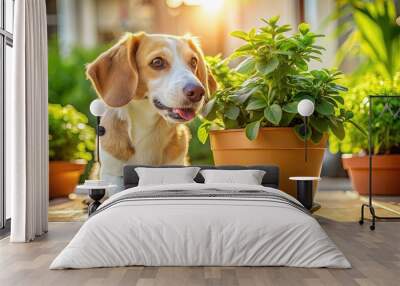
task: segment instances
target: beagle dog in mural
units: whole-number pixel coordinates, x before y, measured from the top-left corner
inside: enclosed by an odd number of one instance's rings
[[[100,178],[108,182],[122,185],[122,176],[123,166],[127,164],[168,165],[181,165],[186,163],[190,134],[188,128],[184,123],[191,121],[202,108],[210,93],[217,88],[215,80],[210,73],[205,61],[203,53],[196,41],[191,37],[139,33],[126,35],[118,43],[102,54],[93,62],[87,65],[86,73],[97,93],[109,107],[101,120],[101,125],[105,127],[106,133],[100,138],[100,155],[101,163]]]

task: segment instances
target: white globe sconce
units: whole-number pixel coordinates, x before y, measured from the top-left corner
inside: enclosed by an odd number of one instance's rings
[[[99,99],[96,99],[92,101],[89,108],[90,108],[90,110],[91,114],[97,117],[99,117],[103,116],[107,109],[107,108],[103,101]]]
[[[307,99],[304,99],[299,102],[297,107],[298,113],[304,117],[308,117],[312,115],[314,111],[314,104],[311,100]]]

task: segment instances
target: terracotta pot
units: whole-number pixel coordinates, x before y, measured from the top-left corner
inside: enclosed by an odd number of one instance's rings
[[[293,196],[296,196],[296,183],[288,179],[292,176],[319,176],[321,171],[323,157],[327,140],[327,135],[322,139],[320,143],[314,145],[310,140],[308,143],[308,161],[305,163],[304,152],[304,141],[300,140],[295,133],[292,128],[286,127],[261,128],[258,136],[253,142],[247,138],[243,129],[237,129],[213,131],[210,132],[211,147],[216,165],[277,165],[280,169],[280,189],[288,193]],[[314,195],[317,188],[317,182],[314,183]]]
[[[378,155],[372,157],[372,187],[374,195],[400,195],[400,155]],[[353,188],[361,195],[368,195],[369,179],[369,160],[368,156],[356,156],[348,158],[342,158],[343,166],[345,170],[347,170],[351,180]]]
[[[60,161],[49,161],[49,198],[51,199],[61,197],[66,197],[74,191],[79,181],[80,176],[82,175],[85,170],[86,164],[75,163]]]

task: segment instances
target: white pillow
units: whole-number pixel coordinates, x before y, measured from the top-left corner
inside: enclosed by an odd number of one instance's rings
[[[264,176],[266,172],[261,170],[222,170],[208,169],[200,171],[201,174],[204,178],[206,184],[211,183],[231,183],[240,184],[257,185],[261,185]]]
[[[195,183],[194,179],[201,168],[197,167],[193,167],[171,168],[154,168],[138,167],[134,169],[138,175],[139,179],[138,185],[141,186],[155,185],[174,184]]]

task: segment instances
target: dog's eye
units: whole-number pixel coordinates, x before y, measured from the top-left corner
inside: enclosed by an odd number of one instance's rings
[[[154,69],[159,69],[157,70],[165,68],[166,64],[166,62],[163,58],[159,57],[154,58],[150,63],[150,66]]]
[[[190,64],[192,68],[196,68],[197,66],[198,61],[197,58],[193,57],[192,56],[190,63]]]

